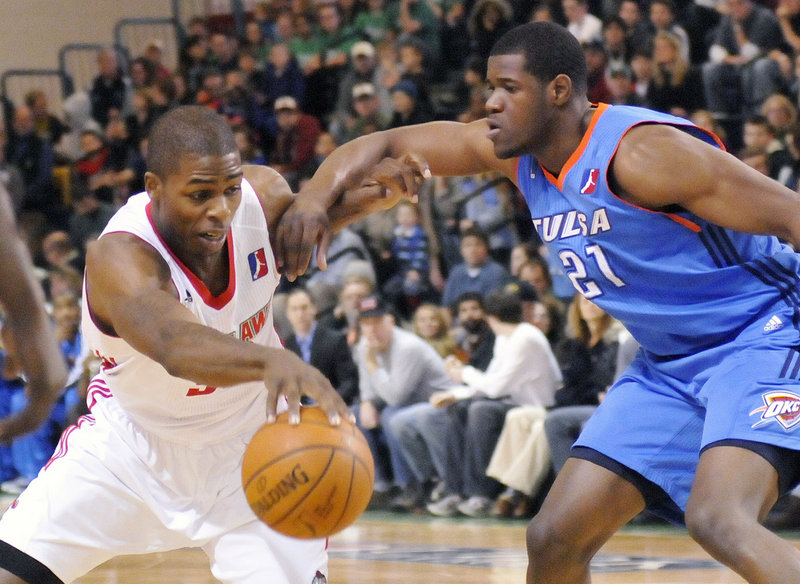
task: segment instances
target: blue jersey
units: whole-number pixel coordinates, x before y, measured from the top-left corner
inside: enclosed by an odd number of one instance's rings
[[[646,123],[671,124],[715,146],[720,146],[714,137],[683,119],[640,108],[600,104],[581,143],[557,177],[544,170],[530,154],[519,158],[517,182],[528,203],[535,227],[552,254],[559,258],[576,289],[623,323],[645,349],[661,357],[683,355],[729,341],[763,312],[782,301],[795,306],[800,298],[797,288],[800,257],[774,237],[747,234],[719,227],[681,208],[657,213],[626,202],[615,195],[608,184],[608,168],[621,139],[631,127]]]

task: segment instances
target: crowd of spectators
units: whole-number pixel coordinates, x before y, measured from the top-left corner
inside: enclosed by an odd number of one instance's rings
[[[96,78],[63,101],[63,119],[53,114],[43,91],[31,90],[20,103],[4,102],[0,141],[0,181],[8,191],[40,273],[67,361],[74,367],[69,389],[47,429],[11,450],[0,447],[0,477],[4,490],[19,491],[31,478],[58,429],[83,411],[79,389],[95,366],[81,347],[72,304],[81,304],[81,273],[86,246],[130,195],[143,190],[148,131],[159,115],[178,105],[197,104],[214,109],[231,124],[244,163],[271,165],[297,190],[336,146],[375,131],[439,119],[470,122],[483,117],[486,63],[493,43],[514,25],[531,20],[550,20],[562,24],[584,44],[591,100],[648,107],[680,116],[716,133],[732,153],[765,174],[796,190],[799,180],[800,0],[498,0],[272,0],[256,4],[239,37],[234,30],[198,16],[189,21],[175,69],[165,65],[161,39],[126,60],[111,47],[98,53]],[[623,330],[594,306],[577,302],[558,262],[542,248],[514,184],[503,177],[490,175],[429,180],[416,203],[366,218],[335,235],[325,273],[315,267],[296,283],[282,282],[276,301],[276,325],[288,348],[323,370],[357,414],[378,462],[377,502],[404,510],[425,508],[436,514],[527,516],[563,458],[564,449],[611,382]],[[22,381],[15,374],[13,347],[5,347],[0,368],[0,416],[20,407]],[[542,356],[519,364],[514,384],[506,383],[509,352],[523,331]],[[552,464],[545,438],[566,427]],[[546,389],[533,391],[525,384],[544,374]],[[549,414],[562,411],[569,424]],[[489,411],[493,424],[479,421]],[[516,467],[527,469],[520,483]]]

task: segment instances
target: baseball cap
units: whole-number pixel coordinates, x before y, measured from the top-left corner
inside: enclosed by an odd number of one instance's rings
[[[378,296],[371,295],[373,296],[367,296],[361,299],[359,303],[359,318],[365,318],[382,316],[388,313],[386,306]]]
[[[358,83],[353,86],[352,92],[352,96],[353,100],[357,100],[364,97],[371,97],[375,95],[375,86],[371,83],[366,82],[362,83]]]
[[[274,107],[275,111],[286,110],[297,110],[298,107],[297,102],[294,97],[287,95],[277,98],[275,101]]]
[[[370,58],[375,56],[375,52],[374,46],[370,42],[366,41],[359,41],[354,44],[351,49],[351,58],[362,57],[366,57]]]

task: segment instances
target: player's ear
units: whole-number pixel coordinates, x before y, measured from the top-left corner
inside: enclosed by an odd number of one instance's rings
[[[567,75],[562,73],[557,75],[548,85],[548,96],[552,104],[557,106],[561,106],[565,104],[571,99],[573,91],[572,79]]]
[[[162,182],[160,178],[152,172],[148,171],[145,174],[144,179],[145,189],[148,193],[151,198],[159,196],[162,186]]]

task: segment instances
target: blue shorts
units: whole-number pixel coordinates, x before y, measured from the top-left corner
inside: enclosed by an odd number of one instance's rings
[[[663,359],[641,350],[631,365],[612,388],[575,443],[573,454],[599,463],[629,479],[641,489],[649,481],[664,491],[669,499],[659,502],[657,496],[643,492],[650,508],[672,506],[672,510],[659,514],[677,522],[682,522],[700,453],[704,447],[723,441],[747,441],[759,446],[765,444],[800,452],[800,336],[793,311],[784,305],[753,322],[728,343],[677,358]]]

